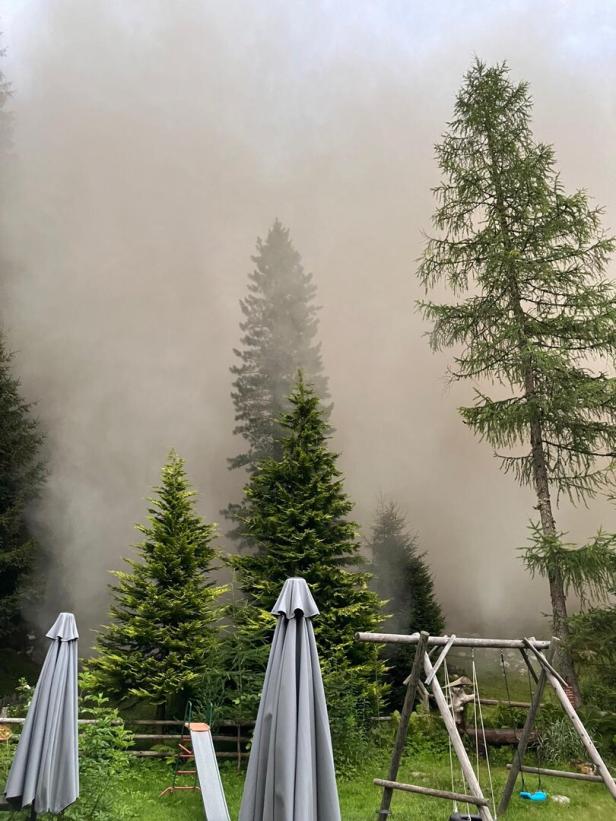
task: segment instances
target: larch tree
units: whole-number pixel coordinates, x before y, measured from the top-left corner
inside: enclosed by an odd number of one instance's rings
[[[531,130],[532,103],[527,83],[512,83],[506,63],[488,67],[477,59],[468,73],[456,100],[453,118],[435,151],[443,180],[435,190],[438,203],[433,219],[438,235],[428,239],[419,267],[419,278],[427,290],[445,283],[454,295],[451,302],[422,301],[423,314],[432,322],[431,342],[434,349],[454,347],[453,380],[470,380],[476,387],[474,405],[460,409],[465,424],[494,448],[504,470],[534,490],[538,514],[533,541],[536,568],[545,571],[549,581],[554,633],[566,643],[569,635],[566,590],[558,550],[561,538],[554,516],[562,493],[576,501],[589,499],[604,486],[616,448],[616,381],[610,376],[616,349],[616,303],[614,286],[606,274],[606,265],[615,243],[601,228],[601,210],[591,205],[585,192],[566,193],[557,171],[553,147],[536,141]],[[571,654],[564,648],[559,663],[579,700],[579,691]],[[548,565],[537,560],[537,554],[549,559]]]
[[[29,506],[38,495],[45,477],[45,469],[41,454],[43,438],[36,420],[32,414],[32,407],[21,396],[20,386],[11,369],[11,360],[0,331],[0,640],[7,640],[15,636],[17,628],[22,624],[20,608],[22,595],[35,559],[36,545],[28,526],[26,515]]]
[[[357,526],[348,518],[353,506],[344,490],[342,475],[336,464],[337,457],[328,447],[329,426],[317,395],[300,377],[289,398],[290,409],[282,414],[279,421],[282,431],[279,458],[265,458],[257,465],[245,488],[245,505],[241,522],[242,532],[254,546],[251,552],[228,557],[246,601],[239,611],[238,628],[244,636],[246,647],[261,646],[260,673],[262,678],[275,620],[269,613],[288,577],[303,577],[310,587],[321,614],[313,620],[326,686],[330,675],[346,676],[347,688],[354,687],[368,703],[377,704],[380,694],[378,672],[382,671],[374,645],[358,643],[354,638],[355,632],[375,630],[381,619],[379,598],[368,586],[369,574],[358,569],[362,562]]]
[[[162,718],[167,711],[183,710],[185,700],[200,694],[206,674],[220,663],[220,646],[217,623],[221,615],[218,599],[224,589],[214,584],[211,578],[212,564],[216,555],[213,543],[216,526],[204,522],[194,509],[195,494],[188,481],[182,459],[172,451],[162,471],[160,484],[151,500],[146,524],[137,526],[144,538],[137,546],[138,559],[127,560],[130,570],[114,572],[118,582],[112,589],[111,623],[99,633],[96,644],[96,654],[88,663],[90,685],[119,702],[134,700],[157,706],[157,713]]]

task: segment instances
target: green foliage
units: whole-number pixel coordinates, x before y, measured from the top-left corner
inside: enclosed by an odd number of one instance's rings
[[[333,747],[338,775],[348,776],[355,772],[368,752],[372,741],[369,725],[374,699],[366,697],[366,693],[361,681],[357,682],[350,679],[347,668],[334,669],[324,664],[325,669],[323,678],[327,701],[329,722]]]
[[[497,398],[477,389],[475,406],[460,409],[465,423],[497,450],[515,450],[501,455],[503,466],[525,484],[533,481],[533,452],[516,452],[529,447],[533,423],[539,424],[543,456],[550,482],[560,491],[585,498],[600,488],[616,448],[616,379],[592,366],[604,359],[613,362],[616,345],[616,292],[604,269],[615,242],[601,231],[601,210],[590,206],[585,192],[565,193],[556,170],[553,147],[534,141],[530,123],[532,104],[526,83],[512,84],[506,64],[488,67],[476,60],[457,98],[454,117],[436,152],[444,180],[435,190],[439,203],[433,219],[442,236],[428,240],[418,273],[427,289],[443,280],[459,300],[449,303],[421,302],[424,314],[433,322],[431,338],[433,348],[457,347],[453,379],[490,380],[500,386]]]
[[[368,589],[369,574],[355,569],[360,562],[357,526],[347,518],[353,506],[344,492],[342,476],[336,465],[336,457],[327,447],[328,427],[315,392],[304,384],[301,376],[290,398],[291,408],[280,420],[284,433],[281,443],[282,453],[279,459],[264,459],[250,478],[245,490],[246,505],[242,521],[243,532],[256,546],[253,552],[230,556],[229,561],[235,570],[237,581],[246,598],[245,604],[236,611],[236,630],[243,646],[259,653],[254,669],[262,678],[275,621],[270,612],[286,579],[295,576],[303,577],[310,586],[316,602],[323,610],[313,621],[325,678],[329,670],[345,671],[348,682],[357,686],[363,699],[371,702],[376,710],[382,686],[382,666],[378,660],[376,647],[354,641],[355,632],[376,629],[380,620],[378,597]]]
[[[407,740],[407,751],[412,755],[424,755],[436,756],[441,755],[449,750],[448,733],[439,715],[415,710],[411,715]]]
[[[500,728],[522,728],[525,722],[528,710],[521,708],[512,707],[504,703],[500,703],[493,708],[488,717],[488,711],[484,711],[484,719],[489,726]]]
[[[387,625],[390,632],[407,633],[425,630],[432,635],[441,635],[444,629],[444,620],[441,608],[435,596],[433,579],[424,554],[419,552],[415,538],[409,535],[405,518],[395,503],[381,500],[377,508],[376,516],[368,546],[372,556],[373,588],[385,602],[384,610],[388,618]],[[390,685],[390,706],[401,706],[404,691],[403,680],[408,675],[411,656],[407,647],[399,645],[385,645],[382,649],[382,655],[387,664],[387,679]]]
[[[11,369],[11,356],[6,350],[4,341],[0,332],[0,574],[0,641],[15,638],[16,629],[21,623],[20,606],[25,585],[31,572],[36,551],[36,545],[28,530],[25,518],[27,507],[37,496],[44,480],[45,470],[40,451],[43,440],[37,421],[32,417],[32,407],[21,398],[19,381],[13,376]],[[0,74],[0,109],[3,97],[2,78]],[[2,129],[0,117],[0,140]]]
[[[258,238],[256,255],[252,259],[256,267],[249,276],[248,295],[240,304],[244,318],[241,324],[241,349],[233,351],[240,361],[230,369],[234,377],[232,396],[237,424],[234,431],[245,439],[248,450],[230,460],[231,468],[246,466],[251,472],[261,459],[279,457],[279,444],[283,431],[279,423],[280,414],[288,409],[288,397],[292,390],[297,372],[301,368],[323,400],[327,395],[327,380],[322,374],[320,346],[315,340],[318,328],[317,307],[313,304],[316,291],[311,274],[304,271],[299,254],[293,246],[288,230],[276,219],[264,242]]]
[[[108,700],[101,694],[94,691],[95,684],[90,674],[84,674],[81,681],[82,692],[86,695],[82,698],[80,714],[85,718],[90,719],[94,723],[81,725],[79,735],[80,775],[80,799],[64,813],[65,817],[81,821],[88,819],[95,821],[112,821],[118,819],[135,817],[131,814],[126,814],[117,806],[109,785],[125,776],[129,763],[128,749],[133,745],[133,735],[125,727],[117,710],[109,706]]]
[[[189,485],[182,460],[173,451],[162,471],[161,484],[150,506],[147,525],[137,526],[145,538],[137,547],[140,560],[127,560],[132,572],[116,572],[119,583],[113,587],[114,602],[111,608],[112,623],[99,634],[96,646],[98,653],[88,664],[93,687],[122,702],[130,698],[158,705],[161,715],[166,706],[181,713],[185,699],[200,691],[206,671],[219,665],[219,641],[216,623],[222,613],[216,602],[223,590],[207,579],[215,554],[212,544],[216,527],[205,523],[194,511],[194,492]]]
[[[542,765],[556,765],[575,760],[585,760],[587,755],[583,745],[576,731],[568,718],[561,714],[548,722],[544,721],[540,733],[538,755]]]
[[[575,615],[569,621],[571,650],[581,672],[581,686],[588,702],[601,710],[613,711],[616,702],[616,609],[613,605],[605,608],[596,607]]]
[[[596,600],[605,600],[616,587],[616,535],[600,531],[590,543],[581,547],[563,541],[564,534],[553,536],[543,533],[540,527],[533,523],[531,527],[531,545],[523,549],[523,560],[531,575],[538,574],[547,578],[554,567],[559,567],[565,594],[572,590],[583,603],[589,599]]]

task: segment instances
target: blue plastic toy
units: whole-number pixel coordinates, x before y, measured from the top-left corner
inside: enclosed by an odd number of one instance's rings
[[[538,790],[532,793],[527,791],[521,791],[519,794],[521,798],[535,802],[545,802],[548,798],[548,793],[541,790]]]

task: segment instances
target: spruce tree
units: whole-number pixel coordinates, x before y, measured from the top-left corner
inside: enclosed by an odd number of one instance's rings
[[[288,229],[276,218],[265,240],[257,239],[257,253],[252,258],[255,268],[249,276],[248,294],[240,303],[243,316],[241,348],[233,351],[239,362],[230,369],[234,377],[232,394],[236,424],[234,433],[243,436],[247,449],[230,460],[230,468],[246,467],[250,473],[261,459],[280,456],[279,442],[282,432],[279,420],[281,413],[288,409],[288,397],[292,390],[297,372],[301,369],[322,400],[327,400],[327,381],[323,374],[320,345],[316,340],[318,325],[318,308],[314,302],[316,291],[312,275],[304,271],[300,257],[291,240]]]
[[[378,506],[369,545],[372,556],[373,585],[380,598],[386,600],[385,611],[390,618],[388,624],[395,632],[410,633],[424,630],[433,635],[440,635],[444,628],[444,618],[435,594],[433,580],[424,553],[420,553],[415,538],[409,534],[406,521],[397,504],[381,500]]]
[[[260,660],[260,676],[264,673],[274,621],[270,613],[285,580],[290,577],[303,577],[309,585],[321,614],[313,620],[327,687],[328,675],[346,675],[347,689],[356,686],[360,697],[375,702],[379,694],[381,668],[373,645],[358,643],[354,638],[355,632],[375,630],[380,621],[380,601],[368,588],[369,574],[356,569],[361,563],[356,525],[348,518],[353,506],[344,491],[342,474],[336,466],[337,456],[328,449],[329,428],[316,392],[300,377],[289,398],[290,409],[279,418],[283,432],[279,458],[264,458],[250,477],[245,489],[246,502],[241,523],[242,531],[255,547],[252,552],[228,557],[246,599],[238,627],[243,633],[247,647],[263,646],[263,654]]]
[[[158,706],[159,717],[169,710],[183,709],[184,700],[199,694],[207,671],[219,664],[219,642],[216,623],[221,614],[217,599],[224,589],[213,584],[210,578],[215,552],[213,545],[215,526],[204,522],[194,511],[195,495],[189,484],[182,459],[172,451],[161,473],[161,482],[150,502],[146,525],[136,526],[144,538],[137,546],[138,560],[126,560],[131,570],[114,572],[119,582],[112,588],[111,623],[100,632],[96,644],[97,654],[89,662],[93,686],[119,702],[135,700]]]
[[[396,503],[381,500],[377,508],[376,516],[368,546],[372,556],[373,587],[381,599],[385,601],[384,610],[387,617],[386,628],[392,632],[407,634],[423,630],[433,635],[441,635],[444,629],[444,618],[435,594],[433,580],[424,553],[420,553],[415,538],[409,534],[406,520]],[[404,681],[409,671],[409,648],[402,645],[384,645],[381,652],[386,664],[386,677],[390,687],[388,698],[391,708],[399,710],[404,698]]]
[[[36,546],[28,527],[26,513],[29,505],[36,497],[44,480],[45,470],[40,451],[43,440],[37,421],[32,417],[32,408],[21,396],[19,382],[11,372],[11,356],[6,350],[3,338],[0,331],[0,640],[6,640],[13,636],[21,623],[20,608],[21,595],[34,561]]]
[[[440,234],[428,240],[418,273],[425,288],[448,284],[453,298],[448,303],[422,302],[423,313],[432,321],[431,341],[434,348],[456,348],[452,378],[476,383],[475,404],[460,411],[465,423],[496,450],[503,469],[534,490],[539,517],[534,548],[558,555],[552,548],[559,537],[554,517],[558,499],[563,492],[574,501],[590,499],[602,486],[616,451],[616,382],[610,375],[616,349],[616,303],[614,286],[604,271],[615,241],[602,232],[599,209],[591,206],[584,191],[566,194],[556,169],[553,147],[535,141],[531,128],[532,103],[526,83],[512,83],[506,64],[488,67],[476,60],[456,99],[454,116],[435,152],[444,178],[435,191],[438,202],[433,221]],[[554,634],[568,640],[566,594],[560,565],[556,560],[548,571]],[[563,673],[579,696],[571,654],[564,652],[560,660]],[[485,385],[497,385],[493,393]]]

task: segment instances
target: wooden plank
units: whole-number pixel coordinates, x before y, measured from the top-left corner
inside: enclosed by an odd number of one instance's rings
[[[497,639],[466,637],[456,637],[453,646],[458,647],[492,648],[497,649],[521,649],[527,647],[522,640],[506,639]],[[418,644],[420,633],[406,634],[397,634],[366,632],[357,632],[354,637],[359,641],[386,644]],[[428,647],[439,646],[445,646],[450,639],[446,637],[429,636]],[[542,650],[549,648],[551,642],[533,640],[533,646]]]
[[[417,687],[422,670],[423,662],[429,636],[428,632],[422,632],[416,648],[411,673],[408,679],[403,705],[397,730],[396,737],[389,768],[389,782],[393,784],[396,780],[408,732],[409,723],[415,699]],[[389,816],[392,797],[392,788],[385,785],[378,815],[380,819]]]
[[[128,750],[129,754],[135,757],[154,758],[169,758],[173,753],[173,748],[170,748],[169,752],[165,751],[141,750]],[[249,754],[248,752],[223,752],[217,751],[215,755],[219,758],[230,758],[235,759],[239,756],[243,758],[247,758]]]
[[[437,677],[434,677],[431,686],[439,711],[444,722],[470,791],[475,798],[484,799],[480,784],[474,771],[443,692]],[[494,821],[488,805],[478,805],[482,821]],[[424,670],[427,676],[431,673],[433,668],[428,655],[424,653]]]
[[[518,744],[506,783],[498,806],[497,815],[503,815],[506,811],[512,796],[528,745],[536,718],[541,702],[547,679],[547,669],[542,667],[527,717],[519,739]],[[550,663],[554,655],[555,646],[551,646],[549,652]]]
[[[603,778],[599,775],[593,775],[567,771],[535,767],[523,765],[520,769],[524,772],[545,776],[562,778],[585,781],[603,783]],[[507,768],[510,769],[512,765],[507,763]]]
[[[447,643],[443,648],[438,658],[434,664],[431,674],[426,678],[425,683],[426,687],[430,686],[432,680],[436,675],[440,667],[444,661],[456,638],[454,633],[449,639]]]
[[[537,674],[533,668],[527,653],[525,649],[520,649],[520,652],[529,672],[536,685],[538,682],[538,678]]]
[[[532,645],[531,640],[525,638],[524,641],[525,645],[532,651],[542,667],[545,667],[549,673],[559,681],[563,687],[569,686],[565,680],[552,665],[548,659]]]
[[[616,784],[612,776],[604,762],[566,693],[557,677],[548,669],[546,669],[547,679],[560,702],[565,712],[571,721],[579,736],[588,754],[590,759],[596,767],[613,799],[616,800]]]
[[[380,786],[390,791],[397,790],[454,801],[471,804],[481,807],[487,807],[488,803],[487,799],[465,794],[443,790],[376,778],[372,781],[376,786]]]

